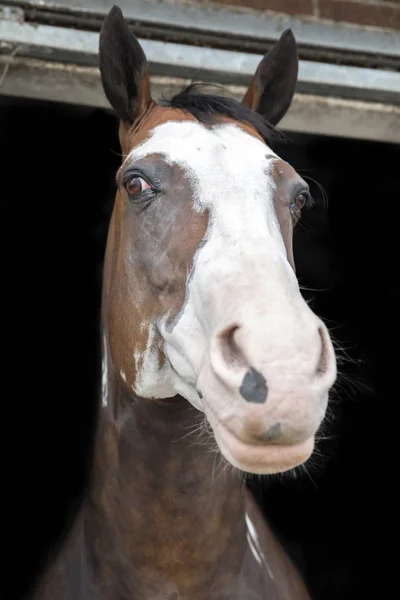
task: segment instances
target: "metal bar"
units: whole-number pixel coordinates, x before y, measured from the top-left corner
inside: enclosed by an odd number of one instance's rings
[[[230,39],[236,38],[251,41],[259,40],[267,47],[269,43],[276,41],[284,29],[291,28],[294,32],[300,46],[318,49],[322,48],[342,54],[347,52],[375,56],[388,56],[400,59],[400,33],[359,26],[321,22],[265,12],[239,12],[226,7],[207,4],[189,4],[174,0],[120,0],[118,4],[123,11],[126,19],[132,23],[162,27],[167,34],[168,29],[181,29],[192,33],[192,40],[195,33],[223,36]],[[42,10],[73,13],[81,15],[85,14],[95,16],[102,20],[114,4],[114,0],[6,0],[8,4],[35,8],[38,14]]]
[[[290,110],[279,125],[282,130],[388,142],[393,143],[400,143],[400,107],[391,105],[309,95],[296,94]],[[16,102],[21,98],[25,98],[66,103],[72,105],[110,109],[102,89],[97,68],[42,61],[36,59],[16,57],[10,62],[8,57],[2,56],[0,60],[0,74],[8,64],[9,68],[2,82],[1,92],[3,96],[13,97]],[[170,97],[188,84],[187,79],[153,76],[151,79],[153,96],[156,100],[162,96]],[[242,86],[227,86],[227,91],[239,100],[243,97],[246,88]]]
[[[261,59],[261,55],[189,46],[152,40],[140,40],[149,61],[151,74],[175,77],[194,78],[226,84],[248,85]],[[400,103],[400,73],[380,70],[305,61],[300,61],[298,87],[299,92],[381,102]],[[0,21],[0,45],[10,50],[18,47],[18,55],[90,66],[98,65],[98,33],[42,25],[36,26],[29,24],[10,21]]]

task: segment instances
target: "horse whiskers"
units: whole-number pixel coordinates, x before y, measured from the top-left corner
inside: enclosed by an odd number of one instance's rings
[[[189,429],[188,433],[178,438],[175,442],[179,442],[184,440],[190,438],[190,447],[197,446],[203,447],[207,452],[219,454],[219,450],[216,442],[205,415],[200,415],[196,423],[185,429]]]
[[[312,303],[314,299],[315,298],[308,298],[310,299],[305,298],[304,299],[308,306],[309,304],[309,307]]]
[[[358,364],[363,361],[353,358],[348,354],[348,350],[350,350],[355,347],[351,345],[345,346],[344,342],[340,342],[335,336],[333,332],[338,329],[342,327],[342,325],[336,325],[328,326],[328,321],[324,320],[326,326],[327,326],[333,346],[334,346],[336,354],[340,359],[344,360],[353,364]]]
[[[358,361],[350,356],[346,348],[343,343],[336,339],[333,335],[331,330],[329,328],[329,331],[333,346],[334,346],[336,354],[341,358],[353,363],[353,364],[357,364]],[[351,346],[349,346],[350,350]]]
[[[358,366],[364,362],[363,360],[354,358],[349,355],[348,351],[351,347],[346,348],[343,343],[339,342],[334,336],[332,332],[332,328],[328,328],[331,340],[335,350],[336,360],[338,367],[337,379],[331,391],[331,397],[336,398],[339,391],[344,391],[353,395],[357,392],[372,393],[374,390],[367,384],[355,375],[346,373],[342,369],[343,366],[348,365]]]
[[[195,422],[190,424],[189,426],[182,428],[188,431],[187,433],[173,441],[176,443],[180,442],[188,438],[195,438],[195,441],[198,441],[206,434],[208,437],[209,433],[207,430],[206,425],[204,419],[204,415],[199,414],[199,418],[195,420]]]
[[[321,435],[317,434],[315,437],[316,443],[320,442],[329,441],[339,440],[340,438],[341,437],[337,434],[325,435]]]
[[[313,468],[314,466],[312,456],[307,462],[300,465],[297,468],[300,473],[306,475],[311,482],[315,489],[318,489],[318,486],[316,482],[313,478],[311,474],[311,470],[310,467]],[[315,456],[314,453],[313,456]]]
[[[180,441],[189,437],[197,435],[197,439],[192,440],[191,445],[197,445],[202,446],[210,453],[214,454],[213,466],[211,476],[212,483],[216,483],[221,477],[226,475],[228,471],[243,480],[244,475],[243,472],[233,466],[224,458],[219,449],[210,425],[205,415],[204,414],[199,417],[200,423],[198,423],[186,434],[178,439]]]
[[[175,443],[180,442],[190,437],[192,437],[196,435],[197,434],[201,435],[204,431],[204,425],[202,421],[199,425],[194,424],[190,427],[185,428],[190,430],[187,433],[175,440],[174,441]]]
[[[330,290],[332,286],[331,286],[327,288],[311,288],[303,285],[299,283],[299,286],[300,290],[304,291],[321,292],[326,292]]]
[[[246,484],[246,479],[247,473],[235,467],[225,459],[225,457],[219,452],[220,459],[218,465],[219,469],[219,473],[213,478],[213,482],[216,482],[221,476],[225,477],[228,473],[241,481],[242,485]]]
[[[309,461],[311,465],[315,459],[320,459],[324,462],[333,458],[334,456],[333,454],[329,454],[321,451],[316,442],[316,446],[314,449],[312,456],[308,459],[307,463],[307,465]]]
[[[215,481],[216,464],[218,457],[217,453],[215,453],[214,456],[213,466],[211,476],[211,480],[213,484]],[[220,462],[219,463],[220,465]]]
[[[220,458],[216,468],[216,458],[215,456],[212,475],[213,482],[217,481],[221,475],[225,475],[229,472],[240,479],[245,483],[247,474],[231,464],[225,458],[220,451],[210,424],[207,419],[207,418],[203,413],[202,418],[202,422],[200,427],[196,428],[196,432],[200,429],[202,434],[207,436],[206,444],[204,444],[208,451],[214,453]],[[221,424],[221,418],[217,415],[215,415],[217,422]],[[199,445],[203,445],[201,441]]]
[[[327,460],[331,460],[334,456],[324,454],[318,449],[314,449],[313,453],[307,461],[285,472],[270,475],[266,481],[269,479],[273,481],[279,481],[284,483],[292,479],[303,480],[305,476],[310,480],[313,486],[317,489],[318,487],[317,483],[313,476],[316,473],[321,470],[321,467],[325,464]]]
[[[249,472],[245,473],[244,472],[245,478],[245,482],[251,485],[254,482],[264,482],[264,481],[268,476],[264,474],[248,473]]]
[[[357,392],[373,394],[374,392],[373,388],[367,384],[355,375],[346,373],[342,369],[338,368],[346,364],[359,365],[361,361],[353,359],[346,354],[343,357],[337,357],[338,371],[336,380],[330,391],[330,402],[335,402],[341,399],[340,394],[342,397],[344,393],[347,395],[355,396]]]
[[[331,396],[331,392],[329,395],[329,401],[326,410],[324,418],[321,426],[325,426],[323,425],[325,422],[331,424],[335,421],[335,415],[331,407],[332,400]]]
[[[321,424],[319,428],[319,429],[315,435],[315,443],[317,444],[320,442],[325,442],[330,441],[337,440],[341,437],[338,434],[334,433],[329,433],[329,428],[326,423],[324,418]]]

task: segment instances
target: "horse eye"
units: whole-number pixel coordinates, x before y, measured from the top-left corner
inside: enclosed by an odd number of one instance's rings
[[[294,201],[294,205],[297,210],[297,211],[301,211],[307,203],[309,196],[307,192],[303,192],[299,194],[298,194],[295,199]]]
[[[138,195],[143,191],[151,188],[150,184],[149,184],[142,178],[138,176],[133,176],[126,182],[125,187],[130,197],[134,197]]]

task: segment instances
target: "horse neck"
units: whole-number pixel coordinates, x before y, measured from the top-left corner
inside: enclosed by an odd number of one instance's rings
[[[191,433],[200,423],[201,414],[184,400],[157,403],[131,397],[108,374],[109,405],[102,409],[95,446],[93,479],[84,517],[86,551],[95,577],[115,581],[120,590],[113,589],[114,598],[125,597],[122,585],[141,594],[157,598],[157,589],[176,591],[201,598],[201,590],[226,589],[240,570],[246,549],[243,484],[237,474],[224,467],[217,449],[212,447],[212,443],[196,443],[196,432]]]

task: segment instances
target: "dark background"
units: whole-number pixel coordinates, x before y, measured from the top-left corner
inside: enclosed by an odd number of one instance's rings
[[[70,514],[78,504],[87,475],[87,459],[99,387],[99,319],[101,274],[106,232],[114,193],[114,174],[120,163],[116,119],[103,111],[0,99],[1,346],[1,519],[0,530],[1,558],[0,600],[22,600],[42,563],[69,522]],[[295,475],[252,481],[251,485],[287,547],[303,570],[316,600],[352,600],[368,597],[384,598],[389,579],[387,562],[391,553],[385,539],[394,537],[394,491],[396,476],[399,339],[398,212],[400,199],[399,146],[293,134],[277,150],[304,175],[321,183],[328,197],[327,205],[317,185],[311,182],[317,208],[306,215],[295,236],[295,256],[301,284],[319,291],[304,291],[347,355],[331,403],[330,414],[314,459]]]

